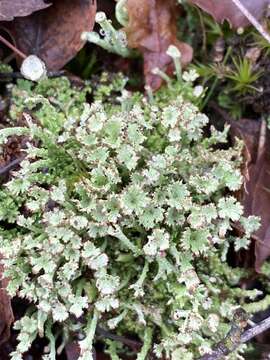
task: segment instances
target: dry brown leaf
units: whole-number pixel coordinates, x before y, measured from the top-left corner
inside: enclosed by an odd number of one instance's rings
[[[244,141],[245,149],[244,148],[245,166],[243,173],[245,179],[245,183],[240,198],[244,207],[246,216],[255,215],[261,217],[261,228],[253,235],[256,241],[255,248],[255,253],[256,259],[255,264],[255,268],[258,272],[262,264],[266,258],[270,256],[270,133],[264,121],[259,121],[247,119],[243,119],[240,121],[232,121],[231,126],[233,134]]]
[[[91,31],[94,25],[96,9],[96,0],[56,0],[48,9],[37,12],[27,17],[17,18],[11,22],[7,23],[1,23],[1,27],[6,29],[12,38],[17,48],[27,55],[35,54],[45,62],[49,70],[56,70],[60,69],[77,54],[78,51],[83,47],[84,43],[81,39],[81,33],[84,31]]]
[[[12,310],[10,297],[8,295],[5,289],[7,285],[7,280],[5,279],[0,282],[0,345],[6,341],[7,341],[10,336],[10,327],[14,320],[13,312]],[[0,275],[2,275],[3,271],[3,265],[0,265]],[[0,261],[2,258],[0,254],[0,256]]]
[[[249,21],[231,0],[189,0],[189,2],[195,4],[213,16],[215,20],[222,23],[224,20],[228,20],[232,26],[236,28],[240,27],[244,27],[250,25]],[[254,17],[258,20],[261,18],[270,2],[270,0],[241,0],[241,2]]]
[[[29,15],[36,11],[49,7],[52,4],[48,3],[45,3],[44,0],[1,0],[0,3],[0,21],[9,21],[14,19],[14,17],[20,17]]]
[[[74,341],[67,344],[65,348],[65,352],[66,354],[67,360],[77,360],[79,358],[80,354],[80,348],[78,342],[76,342]]]
[[[157,67],[166,72],[172,72],[172,59],[165,53],[170,45],[176,45],[180,50],[183,58],[181,58],[183,66],[187,65],[192,59],[193,51],[191,47],[187,44],[177,40],[177,28],[176,24],[177,6],[175,0],[128,0],[127,5],[129,16],[129,23],[125,30],[127,34],[129,46],[140,50],[144,58],[144,71],[146,84],[150,86],[154,90],[158,89],[161,85],[162,81],[160,77],[152,74],[152,70]]]

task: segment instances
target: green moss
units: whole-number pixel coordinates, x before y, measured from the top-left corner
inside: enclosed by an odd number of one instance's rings
[[[71,86],[70,81],[64,77],[58,77],[60,78],[46,79],[42,80],[36,85],[29,81],[25,80],[18,80],[17,85],[12,88],[12,102],[10,112],[11,119],[15,121],[24,110],[29,112],[40,121],[45,128],[47,128],[53,132],[59,131],[62,127],[66,117],[77,117],[82,110],[85,102],[87,94],[91,91],[90,87],[86,86],[81,89]]]

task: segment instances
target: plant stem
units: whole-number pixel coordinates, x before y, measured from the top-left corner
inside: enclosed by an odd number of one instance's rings
[[[171,78],[164,72],[158,68],[156,68],[152,70],[152,72],[153,74],[158,76],[166,82],[168,87],[171,88]]]
[[[181,84],[182,80],[182,69],[181,62],[179,58],[173,58],[174,66],[175,66],[176,74],[178,82],[180,82]]]
[[[79,343],[80,347],[80,358],[78,359],[84,359],[84,355],[87,354],[89,360],[91,359],[90,354],[92,354],[94,337],[96,332],[97,324],[99,316],[99,312],[95,309],[93,315],[93,317],[89,319],[87,326],[86,333],[87,333],[86,338]]]
[[[48,322],[46,326],[46,330],[45,331],[46,336],[49,340],[50,342],[49,347],[50,345],[50,355],[49,353],[50,360],[55,360],[56,358],[56,351],[55,344],[56,346],[56,341],[55,337],[52,332],[52,323],[50,322]]]
[[[219,79],[220,78],[216,77],[206,97],[203,102],[203,103],[200,108],[200,110],[203,110],[205,106],[206,106],[212,95],[218,83]],[[222,65],[225,65],[227,61],[230,54],[231,54],[232,48],[230,47],[228,47],[228,49],[223,60]]]
[[[153,330],[150,328],[146,328],[144,336],[144,343],[142,348],[140,352],[137,356],[136,360],[145,360],[147,357],[148,353],[151,348],[152,338],[153,334]]]
[[[140,252],[139,248],[132,243],[126,236],[122,231],[120,228],[121,227],[116,227],[114,230],[110,231],[110,235],[116,238],[122,242],[124,246],[130,250],[134,253],[138,255],[140,254]]]
[[[148,261],[145,261],[145,262],[142,273],[141,274],[136,284],[140,286],[142,286],[147,275],[147,273],[149,269],[149,265]]]

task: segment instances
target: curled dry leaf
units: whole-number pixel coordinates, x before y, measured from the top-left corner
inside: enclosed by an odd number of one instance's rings
[[[232,26],[236,28],[248,26],[250,24],[249,21],[233,2],[232,0],[189,0],[189,2],[194,4],[198,6],[213,16],[215,20],[222,23],[224,20],[228,20]],[[258,20],[262,17],[267,7],[270,3],[270,0],[241,0],[241,2],[248,11]]]
[[[14,17],[20,17],[29,15],[36,11],[49,7],[52,4],[48,3],[45,3],[44,0],[1,0],[0,3],[0,21],[9,21],[14,19]]]
[[[14,320],[13,312],[12,310],[10,298],[7,293],[5,289],[7,285],[7,279],[3,279],[2,281],[1,279],[0,290],[0,345],[6,341],[7,341],[10,336],[10,327]],[[3,265],[0,265],[0,276],[2,276],[3,270]],[[0,261],[2,258],[0,253],[0,255]]]
[[[172,72],[172,60],[166,53],[169,46],[174,45],[178,47],[182,56],[181,60],[184,67],[192,60],[193,50],[188,44],[181,42],[177,40],[177,28],[176,24],[177,6],[175,0],[128,0],[127,5],[129,17],[129,23],[125,30],[127,34],[129,46],[140,50],[144,58],[144,71],[146,84],[150,86],[154,90],[158,89],[161,85],[162,81],[160,77],[152,74],[152,70],[157,67],[166,72]]]
[[[240,121],[233,121],[231,124],[233,135],[243,140],[244,144],[244,151],[245,165],[243,173],[245,179],[245,183],[240,196],[245,212],[245,216],[254,215],[261,217],[261,228],[253,235],[256,241],[255,248],[255,268],[258,272],[262,264],[267,257],[270,256],[270,134],[265,121],[258,121],[247,119],[243,119]]]
[[[1,27],[5,29],[11,36],[17,48],[27,55],[31,54],[36,55],[44,61],[48,70],[59,70],[76,55],[79,50],[83,47],[84,43],[81,39],[81,33],[84,31],[91,31],[94,27],[96,8],[96,0],[55,0],[52,6],[45,10],[40,11],[26,17],[18,18],[8,23],[1,23]]]

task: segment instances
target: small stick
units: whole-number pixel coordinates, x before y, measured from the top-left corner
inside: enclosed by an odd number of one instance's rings
[[[215,346],[211,354],[207,354],[202,356],[199,360],[216,360],[223,359],[227,355],[237,349],[238,346],[249,341],[255,337],[269,329],[270,329],[270,317],[268,317],[255,325],[241,334],[242,330],[240,325],[240,327],[233,323],[231,329],[225,339]]]
[[[26,59],[27,57],[28,56],[23,53],[23,52],[18,49],[13,45],[6,39],[2,36],[0,34],[0,41],[8,47],[14,52],[18,55],[23,59]]]
[[[244,332],[241,337],[241,343],[245,343],[247,342],[256,336],[262,333],[270,328],[270,317],[267,317],[267,318],[261,321],[261,322],[249,329]]]
[[[128,346],[134,351],[139,351],[139,350],[142,346],[143,345],[139,342],[134,340],[131,340],[125,337],[118,335],[113,334],[104,329],[97,326],[97,334],[98,334],[108,339],[118,341]]]
[[[5,72],[0,72],[0,81],[5,81],[8,79],[24,79],[24,76],[19,72],[9,72],[11,73]],[[57,71],[50,71],[47,73],[47,77],[51,78],[55,77],[59,77],[64,75],[66,74],[65,70],[61,70]]]
[[[242,336],[244,329],[247,325],[248,315],[244,309],[240,308],[235,311],[231,325],[231,328],[228,333],[222,341],[215,345],[213,350],[212,350],[211,354],[206,354],[202,356],[199,360],[216,360],[221,359],[228,355],[228,354],[232,352],[241,344]]]
[[[270,44],[270,35],[256,19],[249,11],[241,2],[240,0],[231,0],[237,7],[245,16],[250,22],[258,31]]]
[[[22,156],[12,161],[3,167],[0,168],[0,176],[4,176],[5,175],[11,170],[15,167],[21,162],[24,160],[25,156],[26,155]]]

